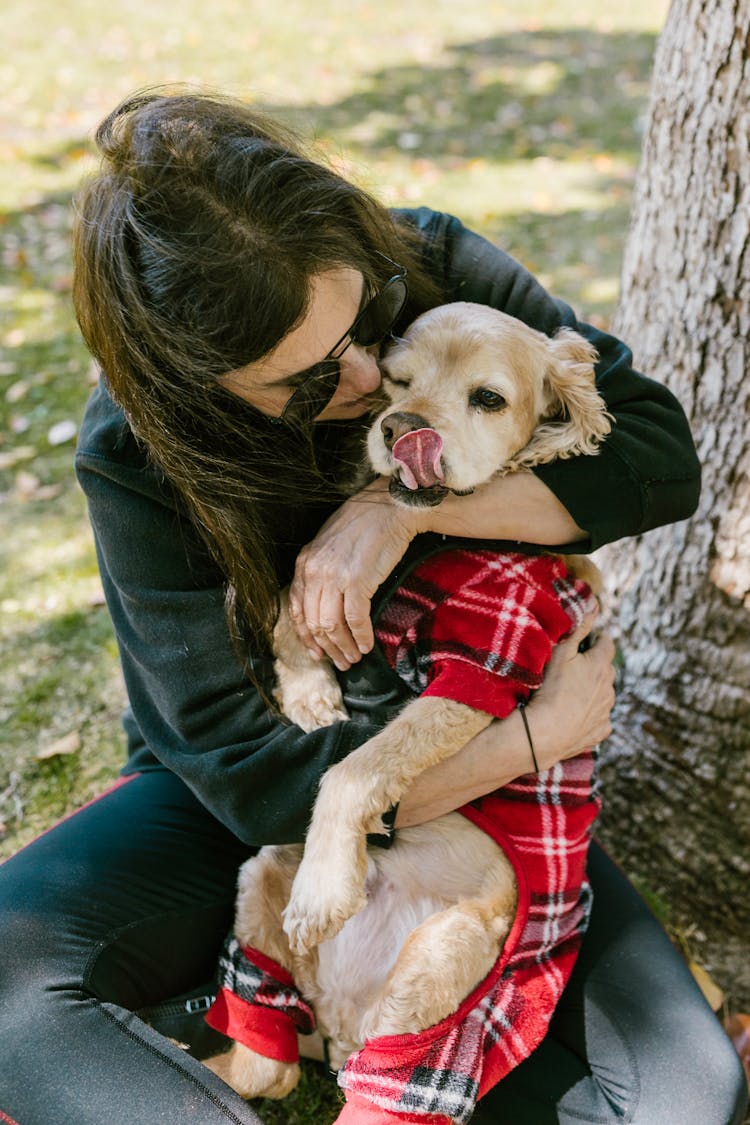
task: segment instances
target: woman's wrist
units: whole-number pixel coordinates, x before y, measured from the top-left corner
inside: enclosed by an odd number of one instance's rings
[[[458,808],[505,785],[520,776],[533,772],[534,767],[520,712],[516,710],[505,719],[493,722],[470,741],[461,751],[423,773],[402,797],[395,824],[399,828],[420,824]]]
[[[355,503],[359,500],[374,502],[381,506],[381,511],[386,512],[393,521],[402,527],[409,542],[418,534],[431,530],[430,508],[408,505],[394,500],[389,490],[390,478],[379,476],[353,497],[346,503]]]
[[[542,544],[548,546],[562,546],[581,541],[586,535],[555,495],[540,479],[530,472],[517,472],[496,477],[466,496],[449,495],[436,507],[419,509],[420,530],[460,536],[468,538],[507,540]]]

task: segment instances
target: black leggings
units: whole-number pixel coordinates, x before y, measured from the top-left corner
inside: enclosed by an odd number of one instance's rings
[[[236,868],[251,853],[204,809],[178,779],[158,769],[129,779],[37,840],[0,867],[0,1121],[6,1125],[215,1125],[259,1123],[256,1113],[198,1061],[146,1023],[137,1013],[211,980],[219,948],[231,922]],[[544,1044],[478,1105],[476,1125],[530,1125],[632,1122],[638,1125],[734,1125],[742,1120],[746,1091],[744,1076],[731,1045],[666,936],[621,874],[597,847],[590,858],[595,897],[592,925],[577,966]],[[193,1017],[197,1039],[205,1036],[199,1010]]]

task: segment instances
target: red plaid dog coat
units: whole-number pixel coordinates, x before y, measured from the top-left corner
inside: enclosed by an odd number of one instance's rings
[[[459,811],[492,836],[508,855],[517,875],[519,898],[515,922],[496,965],[449,1018],[417,1035],[389,1036],[370,1041],[348,1059],[338,1076],[348,1100],[338,1119],[339,1125],[382,1125],[387,1120],[433,1125],[469,1122],[477,1100],[539,1045],[572,969],[589,914],[591,894],[584,874],[590,833],[599,808],[593,787],[593,754],[586,753],[542,773],[527,775]],[[587,584],[570,578],[561,558],[458,548],[443,552],[418,565],[389,600],[377,624],[377,637],[388,661],[415,693],[450,698],[504,718],[540,684],[553,648],[582,619],[590,592]],[[253,950],[239,950],[234,942],[234,951],[224,958],[222,988],[208,1020],[212,1025],[271,1057],[295,1059],[294,1031],[311,1029],[309,1009],[284,970]],[[287,1027],[285,1048],[275,1028],[281,1018]],[[269,971],[278,983],[269,986]]]

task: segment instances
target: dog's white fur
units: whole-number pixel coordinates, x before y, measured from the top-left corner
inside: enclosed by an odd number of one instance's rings
[[[399,833],[392,848],[367,850],[365,835],[382,829],[381,817],[426,768],[456,753],[493,718],[449,699],[419,698],[410,702],[382,732],[326,772],[321,784],[305,846],[266,847],[240,873],[235,932],[240,943],[259,948],[290,970],[305,996],[312,1003],[334,1067],[370,1037],[420,1031],[449,1015],[492,967],[510,930],[516,907],[515,875],[509,861],[487,835],[456,812]],[[383,360],[384,383],[390,402],[374,422],[367,446],[374,471],[391,477],[395,499],[403,503],[438,503],[447,490],[469,492],[496,475],[579,453],[595,454],[611,423],[594,384],[595,349],[582,337],[566,328],[551,339],[503,313],[483,306],[458,303],[434,309],[421,316]],[[313,662],[298,640],[284,607],[275,631],[277,694],[285,715],[308,731],[346,716],[339,687],[329,667]],[[261,1057],[239,1043],[208,1064],[244,1096],[283,1097],[297,1082],[299,1067]],[[390,448],[394,434],[416,428],[413,419],[438,432],[443,442],[442,481],[437,489],[411,490],[401,485]],[[586,580],[595,581],[595,569],[582,567]]]

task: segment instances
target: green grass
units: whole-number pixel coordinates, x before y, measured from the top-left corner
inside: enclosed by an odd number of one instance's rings
[[[263,1099],[253,1103],[257,1111],[265,1125],[326,1125],[330,1122],[334,1122],[343,1104],[343,1096],[332,1077],[325,1075],[320,1065],[303,1060],[301,1077],[298,1087],[287,1098],[280,1102]]]
[[[167,3],[30,0],[5,12],[2,75],[4,129],[0,139],[0,658],[0,854],[8,855],[46,826],[93,795],[115,776],[124,750],[118,719],[124,700],[115,646],[101,594],[85,508],[71,471],[74,431],[91,384],[91,363],[77,335],[70,302],[71,192],[92,165],[91,135],[98,120],[122,97],[138,86],[186,80],[254,99],[315,137],[325,153],[392,205],[423,203],[449,210],[511,251],[585,316],[605,325],[613,310],[655,40],[667,2],[512,0],[501,5],[484,0],[328,1],[323,12],[306,0],[261,4],[257,0]],[[336,1116],[337,1093],[308,1066],[303,1086],[282,1109],[263,1108],[267,1121],[319,1125]],[[71,734],[79,745],[65,754],[44,755]]]

